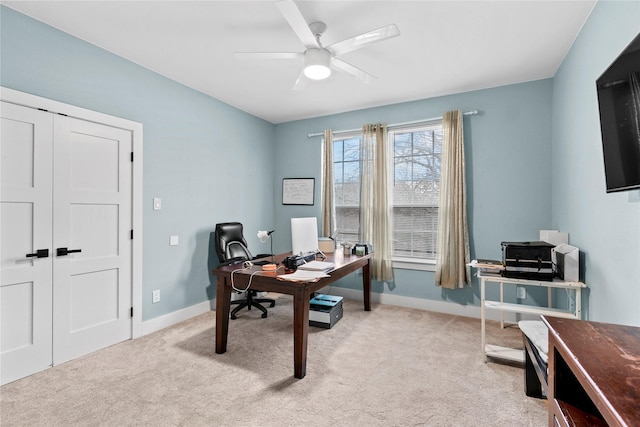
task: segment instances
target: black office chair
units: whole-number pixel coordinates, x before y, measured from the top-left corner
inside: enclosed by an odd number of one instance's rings
[[[271,254],[263,254],[253,257],[247,247],[247,243],[243,235],[243,225],[238,222],[216,223],[215,232],[215,241],[216,253],[221,264],[252,260],[271,256]],[[262,311],[262,318],[267,318],[267,309],[259,303],[269,303],[271,308],[275,306],[275,300],[266,298],[256,298],[257,292],[250,289],[246,292],[246,300],[241,300],[231,301],[231,304],[240,304],[231,311],[231,319],[236,319],[237,312],[246,306],[250,311],[252,306],[257,308]]]

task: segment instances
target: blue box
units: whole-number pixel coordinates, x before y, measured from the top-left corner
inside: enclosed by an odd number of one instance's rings
[[[315,297],[310,300],[310,305],[313,306],[328,307],[332,307],[342,303],[343,297],[330,295],[321,294],[317,294]]]

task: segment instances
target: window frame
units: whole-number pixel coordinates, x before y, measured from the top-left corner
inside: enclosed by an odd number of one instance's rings
[[[393,255],[392,260],[393,264],[393,268],[400,269],[427,271],[435,271],[436,258],[422,258]],[[406,125],[389,127],[387,131],[387,137],[390,144],[394,144],[393,135],[405,132],[414,132],[435,127],[442,129],[442,119],[437,119],[428,121]],[[348,140],[354,138],[362,139],[362,131],[356,131],[335,133],[332,142],[332,149],[334,152],[334,168],[336,164],[335,147],[335,142]],[[391,147],[393,155],[390,161],[394,163],[390,165],[393,169],[394,173],[394,183],[395,181],[395,166],[396,156],[395,145]],[[338,206],[334,197],[334,208],[337,212]],[[405,206],[404,204],[398,205],[393,204],[393,208]],[[436,204],[430,206],[439,208],[439,199]],[[336,190],[335,173],[334,169],[334,190]]]

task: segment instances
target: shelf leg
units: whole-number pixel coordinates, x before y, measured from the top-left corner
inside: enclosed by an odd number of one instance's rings
[[[481,277],[481,340],[482,352],[485,353],[485,279]]]
[[[500,299],[501,307],[500,311],[501,321],[501,329],[504,329],[504,312],[502,308],[502,304],[504,303],[504,297],[503,292],[504,294],[503,286],[503,282],[500,282]]]

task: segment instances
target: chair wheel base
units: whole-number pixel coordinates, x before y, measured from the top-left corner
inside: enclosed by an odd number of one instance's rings
[[[261,318],[267,318],[268,314],[267,309],[259,303],[269,304],[270,307],[274,307],[276,301],[272,299],[264,298],[255,298],[255,291],[249,291],[247,294],[247,298],[244,300],[231,301],[231,304],[238,304],[238,306],[231,311],[230,316],[232,320],[237,319],[237,313],[241,310],[245,308],[250,311],[254,307],[262,311]]]

